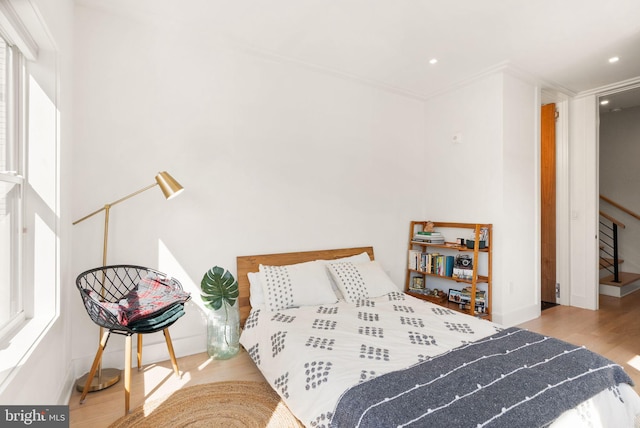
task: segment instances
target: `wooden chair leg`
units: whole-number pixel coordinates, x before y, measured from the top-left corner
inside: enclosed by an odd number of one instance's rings
[[[137,337],[137,367],[139,371],[141,369],[142,353],[142,348],[143,338],[142,334],[138,334]]]
[[[125,415],[129,414],[130,400],[131,373],[132,357],[132,339],[131,335],[127,335],[125,343],[125,380],[124,384],[125,392]]]
[[[88,374],[86,382],[83,388],[82,394],[80,400],[81,405],[85,400],[86,396],[88,393],[93,379],[95,375],[102,356],[104,350],[106,346],[110,335],[110,331],[105,330],[103,334],[97,351],[91,368]]]
[[[167,345],[170,357],[173,367],[175,373],[178,377],[180,376],[177,361],[175,355],[174,350],[168,328],[167,328],[163,330],[163,331]]]

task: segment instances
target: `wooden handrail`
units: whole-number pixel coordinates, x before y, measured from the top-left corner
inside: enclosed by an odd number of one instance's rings
[[[613,206],[624,212],[637,219],[638,220],[640,220],[640,215],[632,211],[617,203],[606,197],[601,194],[599,199],[601,199]]]
[[[618,226],[618,227],[625,228],[627,227],[621,222],[611,216],[608,215],[602,211],[599,211],[600,216],[601,216],[607,219]]]

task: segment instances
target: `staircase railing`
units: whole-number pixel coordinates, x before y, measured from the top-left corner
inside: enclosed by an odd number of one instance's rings
[[[625,225],[614,218],[601,211],[600,212],[599,228],[600,252],[599,264],[601,269],[605,269],[613,274],[613,282],[619,282],[619,266],[620,262],[618,248],[618,227],[625,228]]]
[[[600,210],[599,230],[600,242],[600,268],[605,269],[612,273],[614,278],[614,282],[619,282],[619,268],[620,260],[618,248],[618,229],[627,227],[623,223]],[[600,194],[600,199],[606,202],[610,205],[631,216],[640,221],[640,215],[634,212],[612,200]]]
[[[638,214],[621,205],[610,199],[602,195],[600,195],[600,199],[603,200],[612,206],[639,220],[640,220],[640,214]]]

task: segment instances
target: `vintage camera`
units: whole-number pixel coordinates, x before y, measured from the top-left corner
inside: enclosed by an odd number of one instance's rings
[[[471,256],[467,255],[458,255],[455,260],[454,267],[462,269],[471,269],[473,265]]]

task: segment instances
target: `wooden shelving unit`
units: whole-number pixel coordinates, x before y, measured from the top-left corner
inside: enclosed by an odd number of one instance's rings
[[[491,320],[492,278],[492,224],[416,221],[412,221],[410,227],[408,250],[408,265],[405,284],[405,292],[412,296],[435,303],[454,310],[476,316],[485,319]],[[470,280],[457,277],[427,272],[428,267],[423,264],[412,267],[411,254],[415,255],[418,250],[423,255],[436,253],[446,256],[453,256],[467,253],[472,254],[472,272]],[[468,288],[470,292],[470,300],[466,308],[462,308],[460,303],[449,300],[448,296],[451,290],[457,288],[449,287],[446,291],[441,289],[446,295],[437,296],[412,287],[415,277],[421,278],[425,289],[431,289],[430,283],[435,279],[441,279],[460,284],[459,288]],[[435,232],[441,232],[445,239],[445,243],[433,243],[414,240],[414,236],[419,232],[423,232],[428,224],[432,224]],[[476,293],[480,290],[484,291],[485,299],[483,311],[476,311]],[[455,238],[464,238],[465,242],[461,244],[450,238],[452,233],[456,234]],[[468,248],[467,241],[473,241],[472,248]],[[485,240],[481,244],[481,238],[484,234]]]

